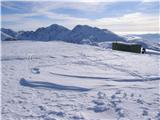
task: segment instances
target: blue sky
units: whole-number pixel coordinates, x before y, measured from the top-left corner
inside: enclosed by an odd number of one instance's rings
[[[2,27],[10,28],[16,30],[16,31],[21,30],[34,30],[39,27],[43,27],[48,26],[52,24],[58,24],[63,25],[71,29],[78,24],[85,24],[111,30],[118,33],[133,33],[158,32],[159,9],[159,5],[158,1],[153,1],[149,2],[143,1],[123,1],[97,2],[92,1],[92,2],[71,2],[46,1],[41,2],[35,1],[30,1],[26,2],[22,1],[2,1],[1,5],[2,17],[1,22],[2,20]]]

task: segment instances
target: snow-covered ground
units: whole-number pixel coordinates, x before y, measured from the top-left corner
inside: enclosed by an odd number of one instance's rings
[[[160,120],[160,94],[159,87],[160,83],[159,64],[159,53],[151,52],[148,54],[139,54],[115,51],[98,47],[86,45],[82,45],[60,42],[45,42],[23,41],[7,41],[2,43],[2,55],[1,59],[2,63],[2,119],[5,120]]]

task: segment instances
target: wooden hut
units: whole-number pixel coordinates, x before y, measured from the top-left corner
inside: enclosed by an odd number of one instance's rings
[[[139,44],[135,44],[121,43],[113,42],[112,45],[112,49],[115,50],[124,51],[128,52],[141,53],[142,50],[142,46]]]

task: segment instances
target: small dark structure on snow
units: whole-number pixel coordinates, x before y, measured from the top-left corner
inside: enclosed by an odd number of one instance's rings
[[[141,47],[143,46],[139,44],[133,44],[123,43],[119,43],[116,42],[112,43],[112,50],[116,50],[129,52],[140,53],[145,53],[145,48]]]

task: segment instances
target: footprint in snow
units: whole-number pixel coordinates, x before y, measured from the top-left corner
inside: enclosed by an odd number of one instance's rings
[[[65,115],[65,113],[63,112],[51,111],[48,113],[48,116],[55,116],[64,117]]]
[[[147,110],[143,110],[142,115],[144,116],[148,116],[148,111]]]
[[[158,112],[156,116],[156,119],[159,120],[160,120],[160,112]]]
[[[73,120],[86,120],[84,116],[81,112],[75,112],[73,116],[69,117]]]
[[[134,93],[131,93],[130,97],[133,98],[134,97]]]
[[[98,92],[97,95],[98,95],[98,99],[105,99],[106,98],[106,94],[102,92]]]
[[[93,102],[97,105],[104,105],[105,104],[104,101],[100,100],[93,100]]]
[[[123,98],[126,98],[127,97],[127,93],[123,93]]]
[[[39,68],[32,68],[31,71],[33,74],[40,74],[40,72]]]
[[[121,99],[117,97],[115,96],[117,95],[112,95],[111,98],[110,102],[112,107],[116,108],[119,103],[122,103]]]
[[[137,103],[142,104],[143,104],[143,101],[141,99],[137,99]]]
[[[125,113],[123,109],[119,107],[118,106],[115,110],[116,114],[117,113],[120,118],[125,116],[124,113]]]
[[[103,112],[109,110],[109,109],[110,108],[105,105],[97,105],[93,108],[95,113],[96,111],[98,113],[99,112]]]
[[[121,90],[117,90],[115,94],[121,94]]]
[[[102,112],[104,112],[110,109],[109,106],[110,105],[106,103],[107,97],[106,99],[106,94],[102,92],[98,92],[97,95],[98,96],[97,99],[91,101],[95,104],[93,107],[87,109],[92,110],[97,113]]]

